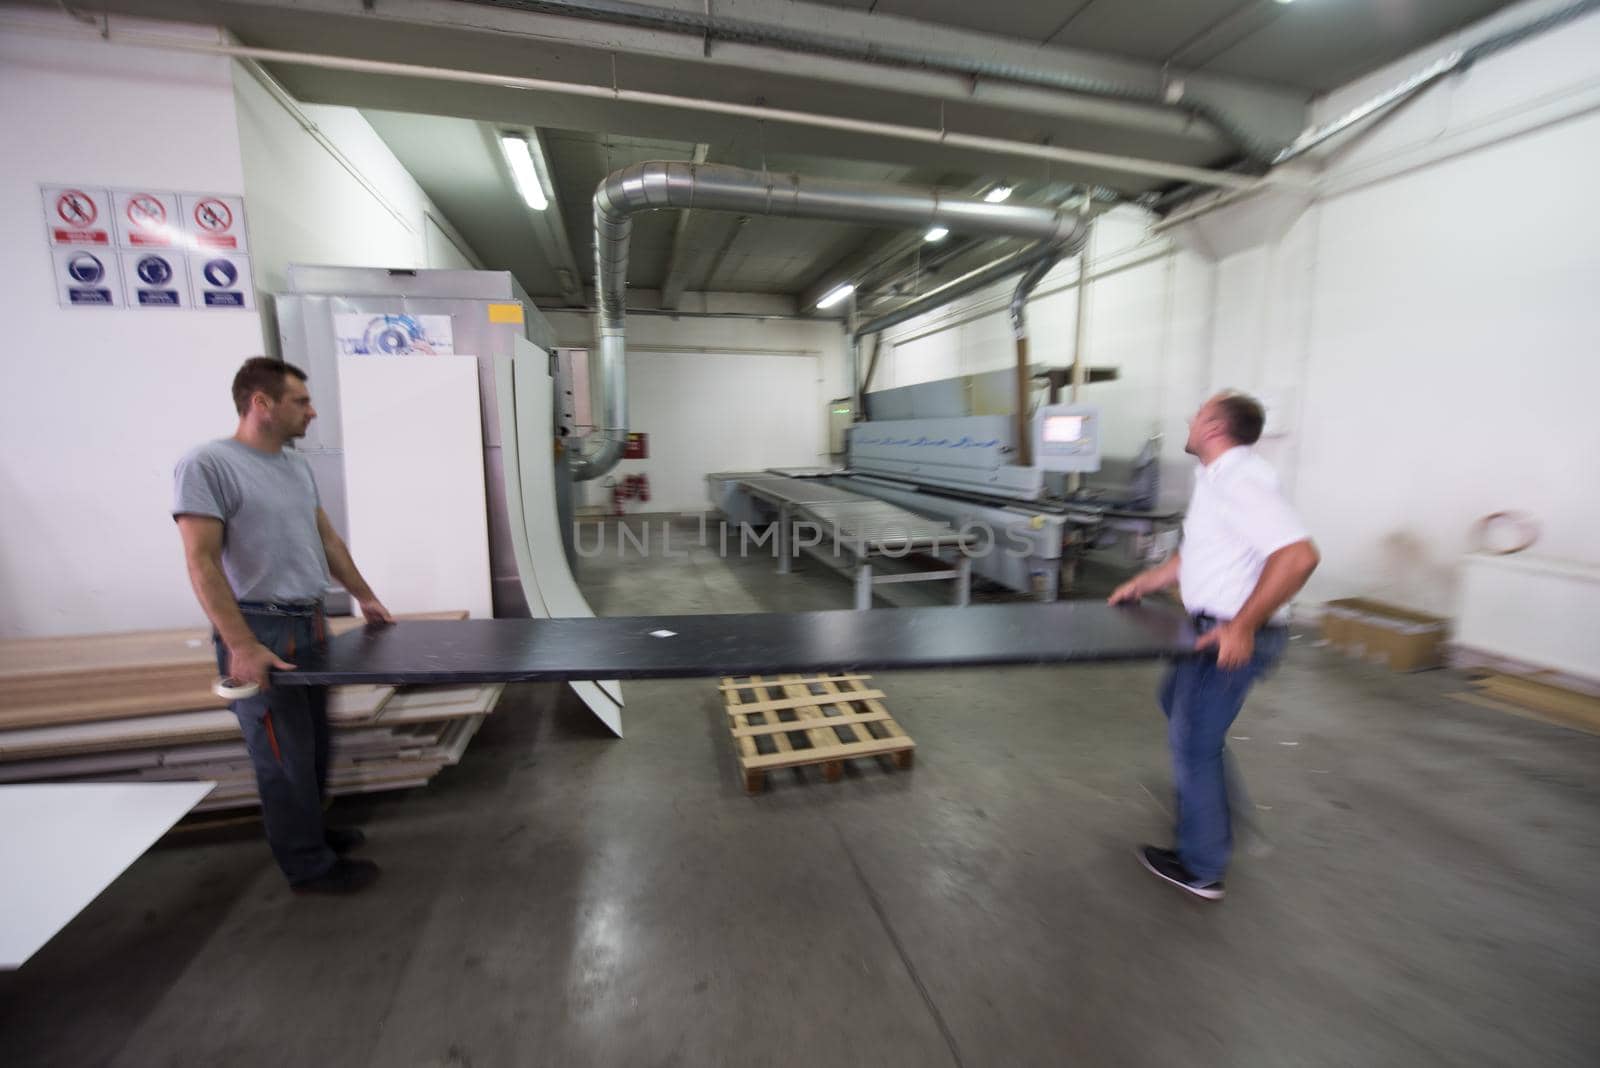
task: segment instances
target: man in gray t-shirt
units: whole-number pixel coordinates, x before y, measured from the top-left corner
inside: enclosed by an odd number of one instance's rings
[[[364,580],[323,509],[308,462],[285,446],[302,435],[315,415],[303,371],[281,361],[260,357],[247,360],[233,380],[233,397],[240,419],[236,435],[192,449],[176,466],[173,514],[181,532],[191,583],[214,628],[219,671],[237,681],[260,687],[258,695],[232,702],[255,771],[268,839],[279,865],[297,891],[350,892],[371,884],[379,869],[369,861],[349,860],[340,855],[363,841],[361,831],[324,827],[322,809],[329,745],[325,687],[271,687],[270,672],[294,670],[293,656],[324,641],[323,592],[336,578],[357,601],[368,623],[390,623],[392,618]]]

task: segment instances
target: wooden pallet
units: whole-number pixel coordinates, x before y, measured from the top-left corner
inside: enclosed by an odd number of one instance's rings
[[[774,678],[759,676],[722,678],[721,688],[747,791],[754,794],[764,789],[767,771],[820,764],[825,781],[840,779],[844,761],[858,757],[889,757],[899,769],[911,767],[915,743],[892,718],[882,702],[883,692],[868,687],[869,675],[781,675]]]

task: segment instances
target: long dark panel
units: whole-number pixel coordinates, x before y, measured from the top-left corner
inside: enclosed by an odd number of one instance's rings
[[[1087,601],[850,611],[533,620],[414,621],[352,631],[333,639],[324,654],[296,656],[298,671],[274,673],[276,685],[432,684],[732,675],[778,672],[955,668],[991,665],[1163,658],[1190,650],[1196,638],[1188,619],[1173,607],[1117,607]]]

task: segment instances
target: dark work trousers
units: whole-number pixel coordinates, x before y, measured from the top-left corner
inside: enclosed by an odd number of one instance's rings
[[[276,861],[292,885],[326,875],[337,857],[326,843],[322,799],[327,776],[329,753],[326,687],[264,687],[258,696],[232,702],[255,773],[267,837]],[[246,603],[239,605],[247,623],[257,639],[285,662],[296,663],[295,657],[320,645],[326,637],[321,603]],[[215,642],[220,673],[228,675],[229,653],[218,636]]]
[[[1232,855],[1230,793],[1242,797],[1242,783],[1229,790],[1229,776],[1237,777],[1237,769],[1229,766],[1226,753],[1227,734],[1255,681],[1273,669],[1289,643],[1287,626],[1265,626],[1256,633],[1251,661],[1236,669],[1220,668],[1215,649],[1180,658],[1171,666],[1160,690],[1160,705],[1167,718],[1177,805],[1177,852],[1186,869],[1203,881],[1221,880]],[[1196,632],[1203,634],[1219,624],[1216,619],[1196,616]]]

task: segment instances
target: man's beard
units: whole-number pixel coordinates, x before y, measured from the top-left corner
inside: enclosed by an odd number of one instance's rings
[[[288,420],[280,421],[274,420],[271,428],[272,432],[286,440],[294,440],[304,437],[310,421],[303,424]]]

